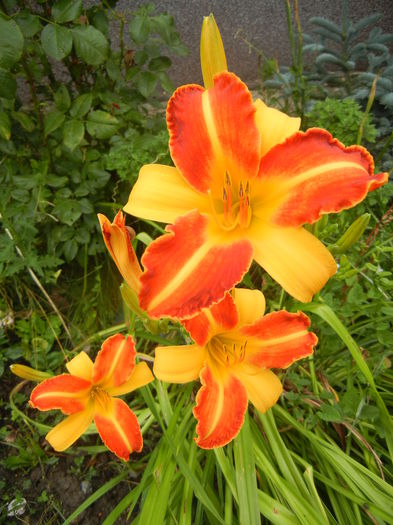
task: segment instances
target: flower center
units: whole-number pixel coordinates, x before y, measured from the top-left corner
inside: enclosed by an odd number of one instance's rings
[[[207,345],[207,350],[210,358],[220,366],[230,367],[237,364],[242,362],[245,356],[247,344],[247,339],[241,344],[237,344],[233,342],[225,342],[220,339],[219,336],[216,336],[211,339]]]
[[[252,213],[250,203],[250,185],[248,180],[245,184],[241,180],[238,188],[234,188],[230,175],[226,171],[224,184],[222,188],[222,199],[213,199],[210,190],[209,195],[212,211],[218,225],[223,229],[227,231],[232,231],[238,226],[241,228],[247,228],[250,224]]]
[[[99,386],[93,386],[90,391],[90,396],[93,401],[98,404],[101,409],[105,411],[109,410],[109,409],[111,405],[111,397],[106,390]]]

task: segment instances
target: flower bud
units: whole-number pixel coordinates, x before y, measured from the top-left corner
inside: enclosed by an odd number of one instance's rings
[[[212,13],[208,17],[204,17],[202,27],[200,47],[201,65],[203,78],[206,89],[212,88],[214,84],[213,79],[215,75],[223,71],[227,71],[227,63],[223,44],[220,33],[213,15]]]
[[[40,382],[48,378],[52,377],[52,374],[35,369],[28,366],[23,365],[19,364],[11,364],[10,367],[11,372],[15,375],[23,379],[29,380],[37,382]]]
[[[335,254],[339,254],[344,253],[352,246],[357,242],[364,232],[368,224],[370,219],[370,213],[365,213],[356,219],[349,227],[346,231],[335,244],[330,247],[330,251]]]

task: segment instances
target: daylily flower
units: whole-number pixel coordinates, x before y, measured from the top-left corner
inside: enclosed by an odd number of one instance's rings
[[[346,147],[324,130],[315,128],[299,133],[300,119],[290,117],[258,100],[254,103],[245,84],[234,73],[222,72],[214,77],[214,86],[207,90],[197,85],[188,85],[178,88],[168,103],[167,120],[170,137],[169,147],[175,167],[154,164],[143,166],[124,211],[135,216],[173,224],[166,228],[167,233],[149,245],[142,260],[145,271],[141,278],[140,305],[152,316],[189,317],[223,298],[224,294],[240,281],[254,258],[291,296],[307,303],[337,270],[335,260],[323,244],[302,226],[316,221],[324,214],[349,208],[360,202],[368,192],[387,182],[387,173],[373,174],[373,160],[367,150],[359,146]]]
[[[128,460],[131,452],[140,452],[144,443],[136,416],[124,401],[116,397],[130,392],[151,382],[154,378],[146,362],[135,364],[136,351],[132,337],[125,338],[122,334],[115,334],[104,341],[94,363],[85,352],[81,352],[66,365],[70,374],[64,374],[47,379],[33,389],[30,399],[30,405],[43,411],[58,409],[69,416],[47,434],[46,439],[56,451],[63,451],[73,444],[87,429],[93,420],[105,445],[121,459]]]
[[[137,257],[133,248],[131,242],[135,234],[131,229],[125,226],[125,217],[123,213],[119,211],[111,224],[106,216],[102,214],[97,214],[100,224],[104,241],[107,248],[127,285],[134,291],[138,292],[140,288],[140,284],[139,279],[142,273]]]
[[[264,413],[276,403],[282,391],[281,381],[269,368],[285,368],[295,361],[312,353],[317,340],[316,334],[306,331],[310,324],[309,318],[301,312],[291,313],[280,311],[264,315],[265,301],[263,294],[257,290],[233,289],[233,295],[227,294],[222,301],[192,318],[182,322],[196,343],[192,345],[165,347],[157,347],[155,352],[154,373],[158,379],[175,383],[185,383],[200,378],[202,385],[196,396],[196,405],[193,412],[198,422],[196,429],[198,435],[196,442],[200,447],[209,449],[225,445],[237,435],[243,423],[249,400],[260,411]]]

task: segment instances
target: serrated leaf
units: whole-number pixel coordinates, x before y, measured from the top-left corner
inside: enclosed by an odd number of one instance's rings
[[[54,109],[49,113],[45,116],[44,123],[44,135],[47,136],[50,134],[63,124],[63,123],[65,119],[65,115],[60,111],[56,109]]]
[[[110,138],[116,131],[118,126],[118,119],[109,113],[101,110],[91,112],[88,116],[88,119],[86,127],[89,134],[100,139]]]
[[[104,35],[98,30],[92,26],[80,26],[72,29],[72,34],[76,52],[81,59],[88,64],[93,65],[100,65],[107,59],[108,49],[108,42]]]
[[[129,22],[129,32],[131,37],[137,44],[141,44],[145,42],[149,36],[150,28],[150,22],[146,15],[137,15]]]
[[[65,85],[63,83],[54,95],[54,101],[56,105],[57,108],[61,111],[66,111],[69,109],[71,102],[70,96],[68,91]]]
[[[8,141],[10,139],[11,135],[11,127],[10,120],[8,116],[5,112],[0,112],[0,138],[2,138]]]
[[[0,18],[0,68],[8,69],[18,62],[22,54],[24,42],[24,39],[21,31],[17,24],[12,20],[7,20],[1,17]]]
[[[14,20],[18,25],[24,37],[29,38],[33,36],[40,30],[41,26],[38,16],[33,14],[28,11],[23,11],[16,16]]]
[[[84,137],[84,127],[83,123],[78,120],[73,119],[66,122],[63,128],[63,142],[66,147],[68,147],[71,151],[80,144]]]
[[[68,56],[72,48],[72,36],[70,31],[68,28],[57,25],[47,24],[41,33],[41,43],[46,54],[57,60],[61,60],[67,56]]]
[[[0,67],[0,97],[8,99],[12,99],[15,97],[17,84],[15,79],[13,75],[8,71]]]
[[[82,0],[59,0],[52,6],[52,14],[57,23],[62,23],[71,22],[80,16],[82,12]]]
[[[137,77],[137,88],[142,95],[147,98],[153,93],[156,87],[158,79],[156,75],[148,71],[144,71]]]
[[[71,116],[75,118],[80,118],[87,114],[91,107],[92,101],[92,93],[87,93],[79,96],[73,101],[70,111]]]

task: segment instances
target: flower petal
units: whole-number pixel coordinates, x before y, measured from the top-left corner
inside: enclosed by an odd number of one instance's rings
[[[93,363],[89,356],[83,351],[77,355],[69,362],[65,365],[70,374],[81,378],[91,382],[92,378],[93,370]]]
[[[172,223],[180,216],[194,209],[198,209],[201,213],[206,212],[210,209],[210,203],[206,196],[197,191],[184,179],[176,168],[169,166],[154,164],[142,166],[137,181],[131,191],[128,202],[123,210],[134,216],[166,223]]]
[[[178,219],[173,226],[167,226],[167,234],[159,238],[148,246],[142,260],[145,270],[141,278],[140,306],[152,317],[165,316],[184,319],[220,300],[228,290],[241,280],[252,260],[252,245],[246,240],[236,240],[212,227],[207,217],[193,211]]]
[[[99,410],[96,404],[96,411],[94,417],[94,421],[101,438],[106,446],[121,459],[128,461],[130,453],[135,452],[141,452],[143,445],[143,440],[137,418],[125,402],[120,399],[115,398],[111,398],[111,403],[107,410]]]
[[[242,288],[234,288],[232,291],[232,296],[234,300],[238,314],[239,319],[238,326],[241,327],[245,325],[251,324],[260,318],[264,315],[266,303],[264,295],[258,290],[253,290]]]
[[[255,407],[260,411],[264,413],[274,405],[278,400],[282,391],[282,386],[279,379],[271,370],[265,369],[259,369],[253,366],[243,364],[238,366],[234,372],[236,376],[242,383],[246,389],[248,398]]]
[[[291,137],[283,144],[278,145],[268,152],[261,161],[260,174],[262,185],[260,189],[261,197],[253,212],[258,216],[263,215],[266,209],[274,203],[274,212],[271,219],[275,224],[282,226],[296,226],[317,221],[323,214],[340,211],[352,207],[364,199],[368,192],[377,188],[388,181],[388,173],[373,174],[374,164],[371,155],[362,146],[353,146],[346,148],[323,129],[309,129],[306,133],[299,132]]]
[[[89,403],[84,410],[69,416],[57,425],[46,435],[46,439],[55,450],[60,452],[68,448],[87,430],[93,419],[93,403]]]
[[[139,279],[142,272],[137,258],[131,243],[130,233],[125,226],[125,217],[120,210],[112,223],[102,214],[98,214],[98,218],[100,223],[105,244],[111,256],[122,276],[131,289],[138,291],[140,286]]]
[[[202,385],[196,396],[196,400],[197,404],[193,410],[194,415],[198,421],[196,429],[198,436],[195,440],[198,446],[207,449],[223,446],[232,440],[239,432],[243,423],[248,404],[247,393],[245,388],[239,380],[232,375],[221,376],[219,380],[213,374],[207,365],[202,371],[200,376]]]
[[[259,161],[260,135],[255,123],[255,110],[250,93],[245,85],[232,73],[224,72],[214,77],[214,87],[204,92],[202,87],[195,85],[188,85],[178,88],[168,103],[167,114],[167,121],[170,138],[170,148],[172,157],[178,169],[194,188],[204,193],[211,189],[213,181],[219,182],[221,187],[227,171],[235,180],[245,180],[257,176]]]
[[[238,322],[238,315],[236,307],[231,295],[228,292],[221,301],[204,310],[199,314],[187,320],[181,321],[183,325],[190,334],[192,338],[197,344],[202,346],[216,334],[229,330],[235,327]]]
[[[176,346],[156,347],[155,352],[155,357],[153,371],[158,380],[174,383],[186,383],[197,379],[203,366],[206,356],[206,352],[203,347],[196,345],[185,345],[181,346]]]
[[[102,344],[101,349],[98,353],[94,364],[93,373],[93,383],[98,384],[105,389],[112,387],[116,387],[123,384],[130,376],[134,368],[136,352],[134,342],[131,336],[125,337],[121,334],[117,334],[106,339]]]
[[[336,273],[337,267],[335,260],[330,253],[321,242],[304,228],[288,228],[272,227],[255,220],[248,233],[253,242],[254,252],[254,258],[265,270],[275,280],[292,296],[302,302],[308,302],[312,300],[313,295],[321,289],[330,277]]]
[[[254,103],[257,110],[255,115],[256,123],[261,135],[261,145],[260,154],[262,158],[268,151],[276,145],[285,141],[285,139],[298,131],[301,123],[301,119],[296,117],[290,117],[284,113],[274,108],[267,106],[261,99],[257,99]]]
[[[89,400],[89,394],[91,386],[91,382],[79,377],[68,374],[63,374],[47,379],[34,388],[31,394],[29,403],[31,407],[44,411],[55,409],[59,409],[66,414],[73,414],[82,410],[86,407]]]
[[[310,325],[310,320],[303,312],[291,313],[284,311],[279,311],[268,314],[250,326],[244,327],[241,331],[247,338],[247,361],[257,366],[267,368],[286,368],[295,361],[312,354],[313,348],[317,343],[318,339],[314,333],[306,331]]]
[[[128,380],[118,386],[111,387],[106,390],[112,396],[118,396],[126,394],[135,390],[149,383],[155,379],[148,365],[144,362],[139,362],[141,363],[136,364]]]

